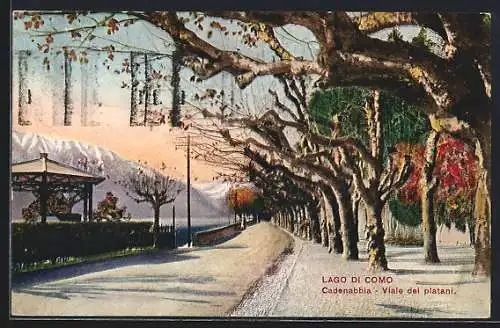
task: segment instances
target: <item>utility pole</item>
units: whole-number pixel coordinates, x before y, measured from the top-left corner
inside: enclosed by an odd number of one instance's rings
[[[182,140],[188,141],[185,143],[183,142],[176,144],[175,150],[181,147],[186,147],[187,163],[187,213],[188,233],[187,246],[191,246],[192,242],[191,229],[191,166],[191,145],[192,147],[191,140],[193,136],[196,140],[197,135],[192,136],[188,131],[187,136],[180,136],[176,138]],[[195,146],[199,145],[195,140]]]
[[[150,63],[149,63],[147,54],[145,52],[144,56],[145,68],[145,88],[144,95],[145,99],[144,104],[144,126],[147,126],[148,111],[148,107],[150,99],[150,82],[151,84],[150,77]]]
[[[191,183],[190,164],[190,136],[188,133],[187,140],[187,210],[188,232],[188,247],[192,246],[191,245],[191,225],[190,196]]]
[[[174,203],[172,210],[172,219],[173,241],[173,247],[175,250],[176,246],[176,236],[175,219],[175,205]]]

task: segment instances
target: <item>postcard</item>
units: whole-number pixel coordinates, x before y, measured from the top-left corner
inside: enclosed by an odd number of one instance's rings
[[[62,11],[13,10],[12,15],[11,196],[10,314],[12,318],[77,318],[114,317],[161,318],[486,319],[491,317],[491,174],[492,53],[491,13],[290,11]]]

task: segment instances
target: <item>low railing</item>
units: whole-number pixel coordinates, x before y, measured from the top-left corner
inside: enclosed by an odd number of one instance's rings
[[[176,248],[175,227],[172,225],[160,225],[158,228],[158,238],[157,242],[159,248],[166,248],[171,249]]]
[[[241,222],[236,223],[225,226],[198,232],[193,235],[193,246],[208,246],[220,243],[227,240],[232,238],[239,234],[241,229]]]
[[[159,228],[159,232],[162,233],[169,233],[174,232],[174,226],[172,225],[160,225]]]

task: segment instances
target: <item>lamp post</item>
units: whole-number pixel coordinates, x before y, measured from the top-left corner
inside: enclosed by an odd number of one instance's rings
[[[187,140],[187,213],[188,235],[188,247],[192,246],[191,245],[191,221],[190,200],[191,179],[190,174],[190,136],[188,133]]]

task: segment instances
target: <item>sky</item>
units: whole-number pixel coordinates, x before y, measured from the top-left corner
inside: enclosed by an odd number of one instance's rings
[[[112,44],[118,49],[123,48],[122,44],[130,45],[129,49],[140,51],[149,51],[161,54],[170,55],[172,51],[171,40],[167,33],[145,22],[138,22],[126,28],[122,28],[112,36],[107,36],[104,29],[94,33],[98,37],[90,42],[85,42],[89,46],[100,46]],[[184,68],[181,72],[181,88],[187,91],[188,101],[193,102],[194,93],[201,93],[207,88],[233,90],[235,102],[251,107],[262,107],[270,98],[262,97],[262,92],[277,84],[271,77],[262,77],[255,81],[251,86],[244,90],[238,88],[229,74],[223,72],[204,82],[193,84],[189,80],[193,74],[190,69]],[[101,54],[94,53],[90,55],[88,69],[93,69],[96,73],[95,83],[99,85],[98,90],[107,90],[99,94],[99,101],[106,107],[120,107],[127,111],[129,107],[128,90],[119,88],[122,82],[127,82],[131,78],[125,74],[120,75],[112,73],[116,69],[120,69],[123,59],[130,56],[126,54],[115,54],[114,61],[102,65],[107,53]],[[46,84],[49,79],[56,89],[60,88],[63,71],[61,67],[63,60],[62,55],[54,56],[49,56],[54,72],[47,72],[42,65],[43,59],[46,55],[37,50],[37,44],[44,38],[36,37],[34,31],[26,31],[21,21],[15,21],[13,28],[13,51],[24,50],[32,50],[32,55],[30,61],[31,83],[37,86]],[[286,26],[277,32],[278,38],[283,39],[293,53],[310,59],[317,51],[317,45],[313,41],[312,33],[302,27]],[[209,41],[228,50],[235,50],[239,48],[245,55],[270,61],[274,55],[267,45],[262,44],[255,48],[244,47],[235,37],[223,37],[221,32],[215,31]],[[69,26],[64,18],[53,16],[43,28],[43,31],[52,31],[64,29]],[[171,73],[171,60],[167,57],[156,61],[153,65],[153,69],[159,69],[169,77]],[[73,42],[65,35],[54,35],[55,45],[79,46],[81,41]],[[170,94],[171,88],[168,82],[162,84],[162,98],[164,104],[171,104]],[[75,64],[73,71],[75,90],[81,82],[80,64]],[[13,74],[14,86],[16,81],[17,71],[16,58],[14,57]],[[80,95],[75,93],[75,100],[79,101]],[[82,19],[81,26],[88,24]],[[295,40],[294,37],[300,36],[300,41]],[[206,20],[205,25],[209,25],[210,21]],[[110,63],[110,70],[105,68]]]
[[[115,53],[112,61],[106,59],[106,53],[88,51],[89,64],[72,63],[72,96],[74,103],[73,129],[72,133],[53,124],[54,120],[62,125],[62,115],[64,80],[62,55],[46,55],[38,50],[37,43],[43,43],[43,37],[37,36],[40,32],[54,32],[77,26],[86,26],[93,23],[92,19],[101,19],[106,14],[96,14],[69,25],[66,18],[56,15],[44,17],[45,24],[39,31],[25,30],[22,20],[14,20],[12,32],[13,52],[12,68],[13,102],[12,115],[16,119],[17,107],[19,63],[17,54],[21,50],[31,50],[31,55],[28,60],[28,87],[31,91],[33,101],[28,110],[32,118],[33,125],[22,130],[82,139],[82,141],[107,143],[103,140],[116,128],[116,134],[122,134],[128,129],[130,106],[130,94],[128,89],[121,86],[130,82],[129,74],[115,74],[115,70],[120,70],[123,61],[129,54]],[[111,44],[118,50],[159,53],[161,58],[153,62],[153,69],[160,71],[167,77],[161,84],[160,99],[163,103],[157,107],[165,111],[171,107],[171,88],[170,84],[172,41],[166,32],[145,22],[138,22],[127,27],[123,27],[113,35],[107,35],[105,28],[93,31],[94,39],[83,44],[89,47],[100,47]],[[272,103],[272,98],[267,89],[272,89],[283,95],[281,87],[273,76],[257,77],[249,86],[242,90],[237,87],[232,76],[224,72],[200,83],[194,83],[189,80],[194,75],[190,69],[184,67],[181,71],[181,88],[186,92],[188,105],[202,107],[208,104],[194,100],[195,93],[201,94],[206,88],[224,89],[226,95],[225,102],[231,106],[229,94],[233,94],[234,102],[250,112],[260,112]],[[284,47],[295,56],[301,56],[307,59],[314,59],[318,51],[318,44],[310,31],[300,26],[286,25],[274,29],[275,34]],[[209,39],[206,33],[212,20],[208,18],[204,20],[204,31],[200,32],[191,25],[186,26],[198,32],[199,36],[216,46],[223,49],[237,51],[254,58],[271,61],[275,55],[264,42],[258,40],[257,47],[249,47],[242,44],[237,36],[224,36],[221,31],[215,30]],[[88,100],[87,106],[91,115],[90,124],[98,125],[107,131],[98,128],[80,129],[75,135],[76,127],[81,125],[81,109],[85,96]],[[78,50],[83,43],[79,40],[72,40],[65,34],[54,34],[54,45],[59,47],[67,46]],[[412,26],[405,26],[399,28],[405,40],[410,40],[418,33],[418,29]],[[166,141],[172,143],[168,137],[169,133],[166,127],[159,132]],[[50,60],[51,66],[50,70],[44,69],[43,60],[45,56]],[[385,39],[390,31],[386,30],[372,36]],[[237,24],[221,21],[231,30],[237,30]],[[141,134],[135,130],[128,138],[141,138]],[[14,129],[22,129],[16,123],[14,119]],[[109,148],[117,147],[116,143],[109,143]],[[127,18],[123,15],[117,15],[116,19]],[[98,133],[102,133],[102,138],[95,138]],[[88,82],[82,83],[86,76]],[[281,97],[286,104],[287,100]]]
[[[51,85],[53,90],[51,97],[58,93],[57,99],[62,99],[61,89],[63,85],[62,55],[48,56],[51,63],[51,71],[47,71],[42,64],[45,55],[37,49],[37,43],[42,43],[43,37],[36,37],[41,32],[59,31],[76,26],[85,26],[93,24],[91,18],[82,17],[80,22],[74,22],[71,26],[64,17],[55,15],[44,17],[45,25],[39,31],[25,30],[21,20],[14,21],[13,30],[13,47],[14,51],[13,72],[13,81],[15,86],[17,77],[16,50],[31,50],[29,65],[30,84],[33,88],[33,98],[46,98]],[[89,56],[89,65],[74,63],[72,72],[74,90],[73,95],[74,102],[79,103],[82,97],[82,70],[89,70],[89,82],[93,87],[93,99],[103,107],[119,108],[125,112],[116,123],[126,120],[130,105],[129,89],[119,87],[124,83],[128,83],[131,77],[127,74],[115,74],[114,70],[120,70],[123,59],[128,58],[128,54],[115,53],[113,61],[106,60],[107,53],[88,52]],[[107,35],[104,27],[92,33],[97,37],[91,41],[87,41],[83,44],[90,47],[100,47],[112,44],[116,49],[154,52],[168,56],[154,61],[153,68],[166,74],[166,81],[162,83],[160,96],[165,108],[171,104],[171,87],[169,81],[171,70],[170,54],[173,48],[171,39],[166,32],[146,22],[138,22],[127,27],[123,27],[113,35]],[[268,88],[280,89],[274,77],[259,77],[246,89],[240,90],[236,85],[232,76],[224,72],[202,83],[193,83],[189,81],[194,72],[184,67],[181,72],[181,88],[186,91],[188,102],[197,105],[202,105],[193,99],[194,93],[201,93],[207,88],[224,89],[227,95],[232,91],[235,102],[250,108],[261,108],[270,104],[271,98],[267,93]],[[292,54],[309,59],[315,58],[319,48],[313,34],[305,28],[291,25],[275,28],[276,36]],[[212,19],[206,18],[204,22],[204,31],[198,33],[202,38],[223,49],[239,51],[248,56],[269,61],[276,56],[265,43],[259,41],[257,47],[248,47],[242,44],[237,36],[225,36],[216,29],[209,39],[206,32]],[[54,44],[61,47],[65,45],[72,47],[82,46],[81,40],[72,41],[67,34],[54,35]],[[418,31],[413,27],[403,27],[399,29],[406,39],[411,39]],[[238,30],[235,23],[223,22],[231,30]],[[381,38],[386,38],[388,31],[383,31],[373,36]],[[53,105],[48,99],[44,99],[42,107]],[[101,19],[105,14],[94,14],[93,18]],[[128,16],[119,15],[115,18],[119,20]],[[192,24],[187,24],[188,28],[194,28]],[[82,32],[82,39],[87,35]],[[34,92],[40,88],[42,92]],[[226,102],[231,101],[226,96]]]

